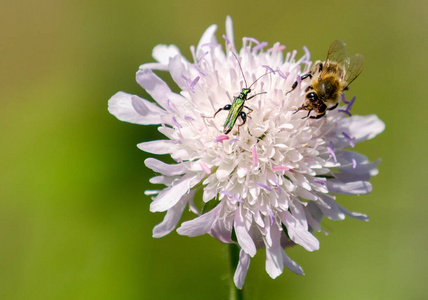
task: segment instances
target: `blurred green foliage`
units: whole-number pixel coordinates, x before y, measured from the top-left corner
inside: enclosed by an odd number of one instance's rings
[[[119,90],[148,97],[133,78],[139,65],[151,61],[151,48],[160,43],[175,44],[190,58],[189,46],[197,44],[202,33],[210,24],[219,24],[218,39],[223,35],[226,14],[233,17],[237,45],[243,36],[250,36],[272,44],[277,41],[299,51],[306,45],[314,59],[323,59],[331,42],[339,38],[347,42],[349,53],[362,53],[366,59],[365,69],[347,94],[358,96],[352,113],[377,114],[386,124],[385,132],[373,140],[357,146],[358,150],[373,160],[382,157],[379,176],[373,178],[374,193],[359,197],[339,197],[339,202],[349,209],[366,213],[372,218],[368,223],[347,219],[341,222],[324,221],[324,226],[331,234],[327,237],[318,233],[322,248],[313,254],[297,247],[287,250],[288,254],[305,269],[306,276],[300,277],[287,270],[276,280],[271,280],[264,270],[265,253],[261,250],[251,264],[245,287],[246,299],[422,299],[428,297],[426,281],[428,235],[426,219],[428,189],[426,156],[427,104],[423,82],[427,64],[427,1],[331,1],[327,4],[319,1],[157,1],[28,1],[3,0],[1,4],[0,97],[1,110],[0,187],[0,299],[226,299],[228,292],[226,247],[210,237],[186,238],[173,233],[161,239],[151,238],[152,227],[163,219],[163,214],[149,213],[150,199],[143,194],[153,173],[142,165],[147,155],[135,147],[136,143],[159,138],[156,128],[122,123],[107,113],[107,100]]]

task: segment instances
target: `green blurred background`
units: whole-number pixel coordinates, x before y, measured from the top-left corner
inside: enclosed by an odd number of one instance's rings
[[[276,281],[269,278],[264,269],[265,254],[263,250],[252,260],[245,287],[246,299],[426,299],[428,295],[426,280],[428,235],[426,218],[428,206],[427,193],[426,135],[428,114],[424,79],[428,63],[427,23],[428,1],[330,1],[326,4],[315,0],[301,1],[99,1],[1,0],[0,5],[0,102],[1,106],[0,191],[0,299],[224,299],[228,296],[226,247],[208,236],[190,238],[178,236],[175,232],[161,239],[151,238],[152,227],[162,220],[163,214],[149,212],[150,199],[143,194],[153,173],[142,165],[146,154],[136,148],[137,143],[157,138],[156,129],[120,122],[107,112],[107,100],[119,90],[147,97],[134,80],[139,64],[152,61],[151,49],[159,43],[176,44],[189,59],[189,46],[197,44],[202,33],[211,24],[219,24],[217,38],[221,41],[226,15],[232,15],[238,47],[243,36],[254,37],[271,45],[277,41],[303,53],[302,46],[307,45],[314,59],[323,59],[331,42],[339,38],[347,42],[350,54],[363,53],[366,60],[365,69],[347,94],[358,96],[352,112],[365,115],[375,113],[386,123],[386,130],[374,140],[358,145],[357,149],[373,160],[382,157],[379,176],[373,178],[374,192],[368,196],[339,197],[339,202],[350,210],[367,213],[371,219],[368,223],[347,219],[341,222],[325,221],[324,226],[331,234],[327,237],[318,233],[322,248],[312,254],[299,247],[287,250],[288,254],[305,269],[306,276],[298,276],[287,270]]]

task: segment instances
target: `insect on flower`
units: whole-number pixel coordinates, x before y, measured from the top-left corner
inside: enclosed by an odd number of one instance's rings
[[[372,189],[369,179],[377,174],[378,161],[370,162],[366,156],[348,148],[373,138],[384,130],[385,124],[375,115],[363,116],[351,115],[349,111],[354,100],[346,101],[346,114],[333,109],[319,122],[306,122],[293,112],[300,106],[299,110],[315,110],[320,116],[327,108],[316,110],[315,104],[321,103],[329,107],[334,106],[337,97],[321,91],[336,83],[335,92],[339,95],[359,73],[362,67],[362,57],[347,59],[342,41],[333,43],[326,61],[311,69],[310,54],[308,48],[300,59],[296,59],[296,51],[284,53],[285,46],[278,42],[266,49],[269,44],[244,36],[242,48],[237,49],[234,40],[232,19],[226,18],[225,50],[216,39],[217,24],[206,29],[196,47],[191,47],[193,62],[186,59],[175,45],[156,45],[153,51],[154,62],[142,64],[135,79],[153,100],[145,99],[131,93],[118,92],[109,99],[109,112],[122,121],[143,125],[154,125],[166,138],[141,142],[137,145],[142,151],[156,155],[169,155],[174,163],[166,163],[155,157],[145,159],[145,165],[155,173],[150,182],[162,186],[145,192],[151,197],[150,212],[166,213],[164,219],[153,228],[153,237],[160,238],[176,230],[179,235],[194,237],[207,234],[239,251],[239,258],[235,257],[233,263],[236,267],[233,279],[237,288],[242,289],[252,258],[262,250],[265,254],[265,269],[271,278],[277,278],[286,268],[299,275],[303,275],[303,269],[288,256],[287,247],[296,244],[309,251],[316,251],[321,247],[316,233],[324,231],[321,223],[324,217],[334,220],[342,220],[347,216],[368,222],[367,215],[346,210],[336,199],[337,195],[361,195],[370,193]],[[304,91],[310,80],[303,81],[305,87],[286,96],[297,76],[312,78],[310,90]],[[167,71],[181,91],[175,93],[155,71]],[[223,110],[229,110],[218,122],[225,126],[220,134],[217,122],[206,122],[206,116],[212,118]],[[246,101],[260,94],[267,94],[256,98],[258,105],[253,104],[252,122],[244,123],[252,109],[246,106]],[[182,215],[188,207],[195,216],[182,221]],[[227,90],[235,93],[228,105],[224,106]],[[233,139],[225,134],[238,132],[243,123],[245,128]],[[314,93],[317,97],[305,98],[307,93]],[[252,82],[249,86],[244,75]],[[326,93],[329,101],[323,102]]]
[[[239,96],[234,97],[232,104],[228,104],[221,108],[217,110],[213,117],[215,117],[220,111],[224,110],[228,110],[229,112],[224,124],[223,134],[228,134],[233,128],[237,120],[238,116],[240,116],[242,120],[242,123],[238,125],[238,131],[239,133],[239,128],[245,124],[247,119],[247,114],[243,110],[244,107],[249,110],[248,114],[254,111],[249,107],[244,105],[246,101],[251,99],[258,95],[267,93],[265,92],[261,92],[251,96],[251,97],[247,98],[249,94],[252,91],[251,88],[256,82],[264,76],[268,74],[272,73],[272,71],[266,73],[262,75],[258,78],[248,87],[240,62],[236,55],[232,52],[235,57],[236,58],[244,80],[245,86],[242,90]]]
[[[347,90],[350,84],[362,71],[364,64],[364,56],[357,54],[351,57],[347,57],[346,44],[340,40],[336,40],[331,45],[328,52],[327,57],[325,62],[317,61],[308,73],[301,76],[302,81],[307,78],[312,79],[309,85],[305,90],[306,94],[304,104],[298,108],[295,113],[301,110],[308,110],[308,114],[304,118],[318,119],[325,115],[327,110],[333,110],[339,105],[339,98],[342,93]],[[297,81],[292,85],[292,89],[287,94],[293,91],[297,87],[298,83]],[[312,110],[317,112],[317,116],[309,116]]]

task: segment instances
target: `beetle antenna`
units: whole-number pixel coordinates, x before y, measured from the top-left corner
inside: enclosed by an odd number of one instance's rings
[[[270,71],[262,75],[253,82],[248,88],[250,89],[254,84],[255,83],[260,79],[266,75],[273,73],[275,73],[275,71]]]
[[[237,56],[233,51],[232,53],[236,59],[238,63],[240,69],[244,80],[245,86],[246,88],[247,86],[247,84],[244,73],[242,69],[240,61]]]

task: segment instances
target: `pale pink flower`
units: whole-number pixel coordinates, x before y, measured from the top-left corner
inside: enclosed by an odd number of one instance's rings
[[[217,26],[213,25],[206,30],[197,47],[191,47],[193,62],[189,62],[174,45],[157,45],[152,52],[156,62],[142,65],[136,76],[137,81],[157,103],[120,91],[109,100],[109,111],[120,120],[143,125],[159,125],[158,130],[167,138],[138,144],[141,150],[154,154],[169,154],[177,163],[167,164],[152,157],[145,161],[146,166],[159,174],[151,179],[152,183],[165,185],[165,189],[145,192],[154,198],[149,209],[153,212],[166,212],[164,220],[153,229],[153,237],[163,237],[175,229],[185,208],[189,207],[196,215],[194,219],[182,223],[177,230],[180,235],[197,236],[207,233],[224,243],[237,243],[241,249],[239,262],[233,279],[237,287],[242,289],[250,261],[259,248],[266,248],[266,271],[273,279],[281,274],[284,266],[298,274],[303,274],[303,269],[287,256],[284,250],[285,246],[297,244],[309,251],[319,250],[319,242],[312,232],[322,231],[320,223],[323,216],[333,220],[341,220],[348,216],[366,221],[368,216],[348,211],[336,202],[335,194],[358,195],[371,192],[370,177],[377,174],[376,162],[369,162],[367,157],[351,150],[355,144],[373,138],[384,130],[384,123],[375,116],[351,116],[350,109],[354,100],[348,101],[343,97],[344,106],[327,112],[326,116],[319,119],[302,119],[308,111],[293,112],[304,102],[304,90],[309,82],[299,80],[299,76],[309,70],[311,64],[309,51],[304,47],[304,55],[296,60],[296,51],[284,53],[285,46],[277,43],[271,47],[252,38],[243,38],[243,48],[235,49],[232,22],[229,16],[226,21],[225,53],[215,37]],[[252,92],[249,96],[264,92],[245,103],[253,110],[245,124],[238,129],[241,118],[227,136],[221,132],[228,111],[222,111],[212,118],[217,110],[232,102],[234,96],[238,96],[245,84],[235,53],[238,57],[248,86],[263,74],[267,74],[251,86]],[[153,70],[168,71],[181,92],[175,93],[156,75]],[[300,83],[294,92],[287,94],[295,80]],[[199,191],[203,199],[194,196]]]

